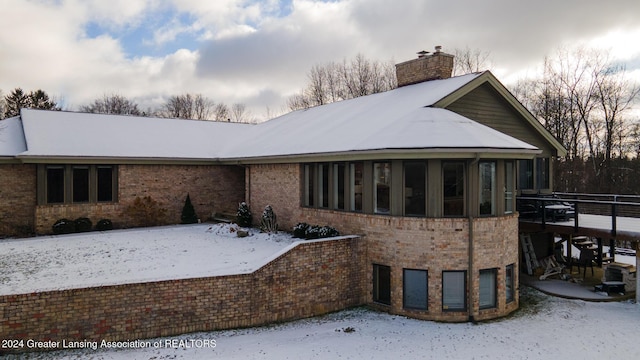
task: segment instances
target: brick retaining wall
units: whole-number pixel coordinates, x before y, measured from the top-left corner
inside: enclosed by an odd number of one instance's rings
[[[142,283],[15,295],[0,296],[0,339],[30,339],[40,341],[121,341],[168,336],[200,331],[209,331],[253,326],[320,315],[364,303],[364,265],[365,243],[358,237],[346,237],[331,240],[302,242],[253,273],[246,274]],[[24,352],[39,349],[19,349]]]

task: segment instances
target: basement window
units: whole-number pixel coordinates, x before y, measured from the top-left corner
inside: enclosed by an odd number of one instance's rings
[[[428,275],[426,270],[403,269],[403,307],[407,309],[426,310],[428,309]]]
[[[466,311],[466,271],[442,271],[442,307],[443,311]]]
[[[479,277],[479,305],[480,309],[487,309],[496,307],[496,287],[497,269],[486,269],[484,270],[480,270]]]

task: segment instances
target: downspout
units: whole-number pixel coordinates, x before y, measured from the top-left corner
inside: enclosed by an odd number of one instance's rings
[[[467,198],[467,210],[469,227],[468,258],[469,297],[469,316],[468,320],[475,323],[474,291],[475,287],[474,278],[474,253],[473,251],[474,235],[473,231],[474,219],[472,211],[472,187],[473,183],[471,175],[473,167],[479,163],[480,158],[480,154],[476,153],[475,159],[470,163],[469,170],[469,175],[467,178],[468,185]]]

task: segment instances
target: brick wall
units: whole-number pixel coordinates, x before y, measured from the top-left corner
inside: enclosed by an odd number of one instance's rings
[[[0,237],[5,236],[27,235],[33,232],[36,200],[36,166],[29,164],[0,164]]]
[[[36,228],[38,233],[50,233],[54,222],[62,218],[75,219],[79,217],[89,217],[94,223],[103,218],[111,219],[116,227],[129,227],[138,225],[122,215],[123,210],[138,197],[142,198],[148,196],[158,202],[161,207],[167,209],[165,224],[174,224],[179,223],[187,192],[189,194],[197,215],[204,221],[216,212],[235,213],[238,203],[244,199],[244,168],[232,166],[200,165],[118,165],[118,202],[103,204],[79,204],[45,205],[38,206],[36,210]]]
[[[301,173],[299,164],[279,164],[275,165],[251,165],[249,171],[250,181],[247,181],[247,191],[256,222],[256,210],[270,203],[276,212],[282,229],[289,230],[298,222],[321,225],[331,225],[344,234],[363,234],[367,242],[367,259],[364,270],[367,277],[366,283],[367,289],[365,302],[389,312],[423,319],[449,321],[468,321],[470,312],[442,312],[442,270],[465,270],[473,275],[468,284],[473,302],[469,306],[475,319],[480,320],[504,316],[518,308],[518,293],[514,302],[505,304],[505,267],[515,263],[515,284],[517,284],[518,262],[518,215],[474,219],[473,236],[474,240],[473,269],[469,270],[469,221],[465,218],[430,218],[396,217],[300,207],[301,186],[300,181]],[[402,273],[404,268],[428,270],[429,311],[416,311],[403,309]],[[372,263],[391,266],[392,289],[390,306],[380,306],[372,303]],[[478,294],[479,270],[497,268],[498,302],[496,308],[479,310]]]
[[[327,224],[335,227],[343,233],[363,234],[367,242],[367,262],[365,271],[367,275],[367,303],[386,311],[422,319],[442,321],[468,321],[470,312],[442,312],[442,270],[465,270],[473,274],[468,285],[468,291],[473,291],[471,308],[475,321],[505,316],[519,307],[517,291],[514,302],[506,304],[505,269],[507,265],[514,264],[514,283],[518,285],[518,215],[474,219],[473,236],[474,249],[473,254],[473,268],[469,270],[469,223],[467,218],[416,218],[361,214],[318,209],[302,208],[302,216],[299,221],[323,225]],[[428,270],[428,290],[429,302],[427,311],[403,310],[403,290],[402,273],[404,268]],[[386,306],[372,303],[372,263],[391,266],[391,306]],[[498,268],[497,285],[497,296],[498,300],[496,308],[479,310],[478,294],[479,270]]]
[[[436,53],[401,63],[396,64],[396,72],[398,87],[404,86],[435,79],[443,79],[450,78],[452,74],[454,56],[446,53],[436,52]]]
[[[299,164],[267,164],[263,165],[252,165],[248,168],[246,178],[246,188],[247,200],[253,214],[254,224],[259,224],[262,212],[267,205],[271,205],[277,216],[280,229],[287,231],[291,231],[292,227],[298,222],[297,220],[300,216],[301,171]]]
[[[255,326],[276,322],[314,316],[362,304],[364,288],[362,266],[365,250],[364,241],[357,237],[321,241],[303,242],[253,273],[247,274],[90,288],[17,295],[0,296],[0,339],[24,339],[62,341],[122,341],[174,335],[192,332]]]

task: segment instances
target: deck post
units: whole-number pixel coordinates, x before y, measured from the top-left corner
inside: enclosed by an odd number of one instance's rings
[[[617,206],[614,202],[612,205],[612,234],[615,238],[617,231]]]
[[[635,299],[637,305],[640,305],[640,277],[636,271],[636,295]],[[640,242],[636,242],[636,269],[640,269]]]

